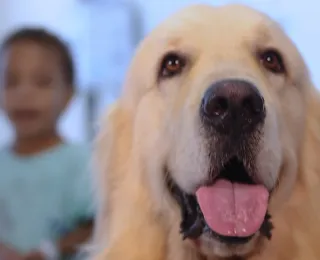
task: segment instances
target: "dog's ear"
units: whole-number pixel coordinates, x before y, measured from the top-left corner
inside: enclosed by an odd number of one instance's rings
[[[96,167],[95,175],[97,204],[97,212],[94,239],[96,241],[104,241],[103,236],[107,236],[108,223],[110,223],[110,212],[112,207],[111,198],[116,183],[123,180],[126,173],[125,167],[130,156],[132,146],[134,117],[141,95],[140,89],[145,85],[141,77],[140,72],[132,62],[122,88],[121,95],[115,103],[111,105],[102,119],[98,133],[95,140],[94,155],[94,164]]]
[[[319,161],[320,143],[320,92],[313,86],[309,90],[307,99],[308,101],[306,115],[306,122],[305,137],[303,143],[303,149],[302,160],[304,164],[303,166],[305,173],[303,174],[309,178],[304,180],[307,185],[314,185],[315,181],[320,183],[320,165]],[[312,175],[315,174],[315,176]]]
[[[121,99],[110,108],[105,118],[100,132],[96,140],[95,158],[97,167],[96,183],[98,208],[95,223],[95,227],[91,251],[91,259],[108,259],[112,260],[125,259],[150,259],[157,260],[164,259],[165,237],[166,235],[160,221],[153,211],[153,206],[148,190],[143,183],[142,171],[137,164],[136,154],[133,145],[134,110],[128,110]]]
[[[108,235],[108,223],[110,223],[110,212],[112,209],[112,201],[110,198],[113,193],[113,188],[116,182],[123,178],[125,173],[124,167],[129,157],[132,143],[132,118],[129,112],[122,107],[120,101],[116,101],[108,110],[101,123],[101,128],[95,142],[94,163],[96,167],[95,181],[96,191],[97,213],[95,222],[94,243],[96,244],[106,240],[106,236]]]
[[[293,238],[292,243],[297,243],[295,248],[298,248],[300,255],[306,255],[305,259],[319,259],[320,251],[317,240],[318,237],[319,239],[320,227],[314,223],[319,223],[320,219],[320,209],[319,204],[320,192],[319,188],[320,184],[320,165],[319,161],[320,145],[320,92],[310,83],[310,88],[306,98],[307,104],[305,127],[304,136],[302,136],[302,143],[299,167],[300,171],[294,193],[291,199],[289,210],[285,210],[285,221],[282,226],[283,228],[298,224],[298,231],[294,233],[290,233],[292,229],[288,229],[279,236],[279,243],[283,243],[283,241],[289,241]],[[305,241],[302,244],[297,241]],[[290,235],[285,238],[285,234]]]
[[[112,260],[125,259],[163,259],[166,234],[153,210],[153,205],[148,186],[145,182],[144,169],[140,164],[141,146],[136,142],[139,131],[136,122],[139,115],[139,108],[141,104],[141,100],[154,84],[153,77],[147,75],[145,70],[141,69],[141,64],[152,71],[156,71],[156,64],[150,64],[150,58],[142,49],[149,49],[148,54],[152,53],[149,47],[142,43],[137,50],[127,73],[120,97],[116,103],[111,106],[103,121],[96,140],[94,162],[97,167],[96,176],[97,204],[97,211],[91,256],[95,259],[108,259]]]

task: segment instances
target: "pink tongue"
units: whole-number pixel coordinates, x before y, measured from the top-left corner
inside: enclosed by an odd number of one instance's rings
[[[226,180],[219,180],[214,185],[206,187],[202,187],[197,190],[196,196],[202,212],[207,223],[212,230],[221,235],[227,236],[246,237],[254,234],[259,230],[264,220],[267,209],[269,193],[265,187],[261,185],[248,185],[236,183],[232,183]]]

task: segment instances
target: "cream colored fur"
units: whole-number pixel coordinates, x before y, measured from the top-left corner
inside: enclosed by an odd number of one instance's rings
[[[163,180],[163,167],[166,160],[174,160],[178,168],[185,167],[185,173],[177,171],[175,176],[185,188],[202,174],[188,174],[188,163],[194,163],[195,154],[202,154],[199,137],[194,132],[196,113],[204,90],[213,81],[228,77],[241,77],[253,79],[259,87],[265,98],[268,111],[266,126],[265,146],[268,153],[261,154],[265,159],[260,161],[265,163],[273,172],[266,181],[271,183],[278,179],[278,188],[271,200],[270,207],[275,227],[271,241],[265,241],[257,245],[250,245],[245,249],[251,252],[249,260],[320,260],[320,98],[309,77],[307,69],[298,51],[278,25],[264,15],[246,7],[235,5],[216,8],[209,6],[199,5],[189,7],[175,14],[152,32],[142,43],[138,49],[128,73],[121,97],[110,109],[102,123],[100,132],[96,142],[96,160],[98,167],[97,185],[99,201],[99,211],[96,224],[95,241],[96,250],[92,256],[93,260],[215,260],[219,257],[204,258],[188,241],[182,241],[179,232],[180,215],[179,209],[166,190]],[[192,56],[192,64],[182,76],[162,82],[157,81],[157,69],[163,55],[170,50],[178,50]],[[256,59],[255,50],[270,47],[278,48],[284,56],[287,72],[286,76],[274,76],[264,70]],[[227,249],[217,245],[216,249],[223,254],[227,253]],[[179,156],[174,158],[172,150],[179,149]],[[187,146],[189,153],[184,152]],[[202,158],[197,158],[199,164]]]

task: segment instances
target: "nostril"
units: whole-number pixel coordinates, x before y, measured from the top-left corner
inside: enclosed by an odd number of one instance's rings
[[[220,116],[224,114],[225,114],[228,109],[229,105],[228,103],[228,99],[224,97],[220,96],[214,96],[204,104],[204,111],[207,116]]]
[[[216,99],[214,103],[213,101],[213,108],[214,114],[218,116],[224,113],[228,110],[229,105],[228,104],[228,100],[224,97],[217,97],[214,99]]]
[[[255,114],[257,115],[262,113],[264,109],[264,101],[262,97],[258,97],[248,96],[249,97],[245,97],[242,101],[242,107],[247,113],[251,114]]]
[[[251,114],[252,112],[255,113],[256,109],[252,98],[251,97],[247,97],[243,99],[242,104],[242,108],[247,112]]]

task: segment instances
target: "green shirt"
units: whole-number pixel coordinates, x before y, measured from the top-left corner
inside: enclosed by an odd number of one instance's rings
[[[38,248],[40,243],[44,240],[48,240],[55,241],[65,233],[74,228],[78,221],[84,218],[91,217],[93,212],[91,196],[91,189],[89,172],[90,166],[90,148],[85,146],[66,144],[62,144],[37,155],[22,157],[15,154],[8,149],[0,151],[0,242],[7,244],[13,247],[23,253]]]

